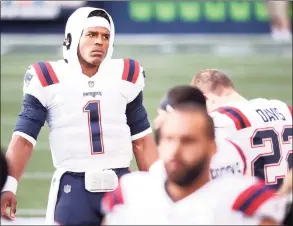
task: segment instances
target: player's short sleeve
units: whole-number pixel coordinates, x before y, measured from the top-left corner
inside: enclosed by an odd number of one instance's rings
[[[223,106],[218,108],[211,113],[211,115],[215,123],[216,135],[218,137],[226,138],[226,137],[239,131],[246,128],[251,127],[251,123],[247,116],[241,109],[240,111],[240,106]]]
[[[42,86],[40,81],[37,75],[33,66],[30,66],[26,72],[24,77],[23,86],[23,95],[28,94],[33,96],[39,100],[41,104],[45,107],[47,106],[46,93],[44,87]]]
[[[130,129],[132,140],[135,140],[143,137],[151,133],[152,133],[151,127],[148,119],[148,115],[146,110],[143,104],[143,91],[145,84],[145,73],[143,68],[139,62],[135,60],[131,59],[122,59],[123,68],[122,75],[121,92],[122,96],[126,99],[127,104],[125,113],[127,120],[127,124]]]
[[[24,78],[23,87],[23,101],[21,110],[19,114],[19,118],[15,126],[13,136],[17,135],[21,136],[31,142],[35,146],[37,138],[42,126],[44,125],[47,115],[47,107],[46,109],[47,104],[46,95],[45,91],[40,82],[33,67],[29,67],[25,74]]]
[[[144,69],[138,61],[131,59],[123,59],[123,63],[122,82],[123,80],[122,91],[123,94],[126,98],[128,103],[132,102],[144,88],[145,86],[146,73],[145,73]]]
[[[236,197],[233,201],[232,207],[233,211],[241,212],[248,217],[265,218],[269,218],[274,220],[279,223],[281,223],[285,216],[286,210],[287,201],[287,197],[283,196],[276,195],[276,190],[269,188],[260,180],[257,180],[253,183],[243,183],[240,181],[237,183],[240,189],[237,193]]]

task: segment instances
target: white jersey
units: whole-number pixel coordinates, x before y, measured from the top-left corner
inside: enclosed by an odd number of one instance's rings
[[[227,139],[217,139],[216,141],[217,147],[217,151],[215,155],[213,157],[211,161],[211,170],[210,168],[211,175],[211,179],[214,179],[220,176],[227,175],[242,175],[246,173],[247,166],[246,165],[246,160],[242,150],[241,149],[236,143],[231,141]]]
[[[281,222],[285,214],[286,198],[275,195],[274,190],[265,187],[263,183],[259,181],[253,183],[249,178],[241,176],[228,176],[219,178],[211,181],[198,190],[179,201],[174,202],[167,193],[165,187],[165,181],[151,173],[143,172],[135,172],[122,177],[120,181],[120,186],[112,193],[106,194],[102,202],[102,207],[106,215],[105,223],[109,225],[143,225],[226,225],[236,225],[256,225],[260,223],[261,218],[266,217],[273,219],[277,222]]]
[[[148,122],[143,124],[137,121],[139,118],[139,110],[144,109],[142,105],[142,91],[145,85],[145,81],[143,69],[137,61],[130,59],[108,59],[102,63],[97,74],[90,78],[71,69],[64,60],[53,62],[39,62],[32,65],[28,70],[25,76],[24,88],[23,88],[25,99],[22,114],[31,118],[39,117],[38,109],[36,109],[35,104],[46,111],[46,121],[50,130],[49,138],[53,161],[55,168],[61,168],[70,171],[83,172],[91,168],[101,169],[129,167],[132,156],[132,140],[140,138],[152,132]],[[24,137],[30,141],[35,145],[36,141],[36,137],[21,129],[16,128],[14,135],[19,135]],[[29,110],[37,112],[32,114],[26,114]],[[147,122],[147,117],[145,114],[143,117]],[[34,106],[25,106],[28,104],[31,105],[32,101]],[[136,98],[141,98],[138,102]]]
[[[216,139],[217,147],[217,152],[213,157],[211,161],[211,166],[210,171],[211,179],[214,179],[220,176],[225,175],[234,175],[241,174],[239,175],[245,174],[246,170],[246,161],[243,152],[237,144],[226,139]],[[163,160],[159,160],[151,167],[150,171],[162,178],[166,177],[166,173],[164,165],[162,161]]]
[[[277,100],[255,99],[254,100],[231,103],[219,108],[211,114],[215,123],[216,131],[216,135],[219,139],[226,138],[236,142],[244,152],[247,162],[247,174],[254,177],[258,177],[264,179],[267,185],[270,185],[274,187],[279,187],[284,177],[287,173],[288,169],[292,167],[292,108],[283,102]]]

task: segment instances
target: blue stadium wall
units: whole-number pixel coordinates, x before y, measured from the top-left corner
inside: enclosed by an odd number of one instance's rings
[[[177,1],[104,1],[96,2],[87,1],[85,5],[105,8],[112,16],[114,20],[117,33],[131,34],[160,33],[167,33],[171,34],[182,33],[233,33],[237,34],[242,33],[269,33],[268,15],[265,2],[248,1],[236,2],[217,2]],[[63,33],[66,21],[68,17],[75,8],[61,8],[60,13],[55,17],[49,20],[45,19],[40,16],[41,15],[27,19],[21,17],[1,18],[1,33]],[[29,4],[23,5],[20,7],[31,7],[35,4],[42,10],[46,11],[46,3],[43,1],[32,2]],[[18,7],[13,2],[8,0],[1,3],[3,11],[8,7]]]

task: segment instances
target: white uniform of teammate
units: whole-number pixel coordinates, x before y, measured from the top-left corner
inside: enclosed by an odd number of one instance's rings
[[[211,179],[214,179],[220,176],[227,175],[242,175],[246,173],[246,160],[244,154],[240,148],[237,144],[226,139],[217,139],[217,152],[213,157],[211,161],[210,171]],[[158,160],[157,162],[153,164],[150,170],[152,172],[159,176],[164,178],[166,175],[165,168],[163,164],[162,160]]]
[[[251,176],[256,176],[265,180],[266,185],[270,185],[273,187],[279,187],[283,178],[287,173],[289,167],[292,168],[292,108],[283,102],[276,100],[269,100],[260,98],[249,101],[240,101],[227,104],[211,113],[216,127],[216,135],[217,139],[227,138],[233,141],[236,141],[244,152],[247,162],[247,174]]]
[[[108,193],[104,198],[102,207],[106,214],[105,223],[108,225],[170,225],[230,225],[234,224],[247,225],[256,225],[260,223],[261,218],[266,217],[272,218],[277,222],[282,222],[285,212],[285,199],[275,195],[274,191],[267,188],[260,181],[253,183],[249,178],[240,176],[227,176],[216,179],[209,182],[201,188],[183,199],[176,202],[172,202],[165,189],[165,181],[151,173],[136,172],[123,176],[120,181],[120,186],[112,193]]]
[[[52,224],[59,185],[61,176],[67,171],[76,172],[86,172],[92,170],[103,170],[107,169],[128,168],[132,159],[132,141],[151,133],[151,130],[144,107],[142,105],[142,93],[145,83],[143,67],[137,61],[130,59],[111,59],[115,32],[113,22],[110,16],[110,36],[108,54],[100,66],[98,73],[91,77],[83,75],[77,54],[79,40],[84,29],[95,26],[109,26],[105,19],[95,17],[87,18],[90,13],[98,8],[83,7],[74,12],[68,20],[65,32],[66,39],[64,43],[64,60],[52,62],[38,62],[30,66],[25,76],[24,87],[24,104],[20,115],[21,119],[16,126],[14,135],[19,135],[25,138],[35,145],[40,128],[46,120],[50,129],[50,145],[54,166],[57,170],[53,176],[49,199],[47,214],[47,222]],[[27,128],[26,119],[34,120],[39,128]],[[109,187],[115,187],[115,178]],[[119,181],[116,176],[116,186]]]

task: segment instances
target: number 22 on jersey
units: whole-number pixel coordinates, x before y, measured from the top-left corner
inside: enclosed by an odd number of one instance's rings
[[[251,138],[251,147],[256,149],[262,148],[263,150],[251,163],[251,170],[252,176],[263,178],[265,180],[266,184],[277,188],[280,186],[288,170],[288,169],[292,168],[292,126],[284,126],[282,132],[283,133],[279,133],[273,128],[257,129]]]
[[[100,100],[93,100],[95,101],[90,101],[84,106],[83,110],[88,116],[88,123],[90,140],[91,152],[91,154],[104,154],[104,147],[101,120]]]

